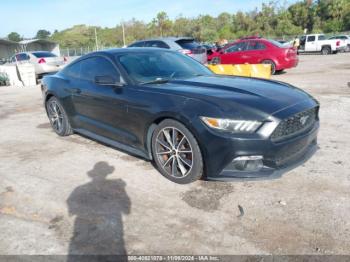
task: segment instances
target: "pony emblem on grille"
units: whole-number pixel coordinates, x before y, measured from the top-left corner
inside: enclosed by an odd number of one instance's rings
[[[301,121],[299,122],[303,125],[306,125],[304,124],[308,121],[306,120],[310,117],[307,115],[306,116],[302,116],[299,121]]]

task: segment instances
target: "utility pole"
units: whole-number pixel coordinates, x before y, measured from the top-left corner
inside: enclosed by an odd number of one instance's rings
[[[125,40],[125,33],[124,22],[122,22],[122,27],[123,41],[123,47],[127,46],[126,45]]]
[[[96,26],[95,29],[95,39],[96,51],[98,51],[98,42],[97,35]]]

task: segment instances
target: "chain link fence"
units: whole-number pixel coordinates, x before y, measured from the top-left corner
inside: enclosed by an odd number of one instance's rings
[[[89,47],[85,47],[67,48],[60,48],[61,57],[62,56],[66,57],[70,57],[81,56],[87,54],[91,52],[103,50],[115,48],[121,48],[118,46],[102,46],[98,48],[94,47],[91,47],[87,46]]]

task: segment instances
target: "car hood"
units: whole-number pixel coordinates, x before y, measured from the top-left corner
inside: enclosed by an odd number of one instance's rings
[[[201,76],[183,80],[172,80],[165,84],[159,85],[155,88],[164,92],[176,94],[191,98],[203,100],[211,104],[215,104],[224,112],[237,112],[237,107],[240,110],[247,109],[262,112],[269,115],[272,115],[282,110],[307,100],[313,99],[309,94],[295,87],[285,83],[274,81],[253,78],[239,77],[215,76]]]

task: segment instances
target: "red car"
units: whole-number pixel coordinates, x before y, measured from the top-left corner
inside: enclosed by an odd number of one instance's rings
[[[247,38],[243,38],[225,46],[219,51],[208,56],[208,61],[214,64],[258,64],[262,63],[267,64],[271,64],[271,70],[272,74],[290,68],[297,66],[298,62],[297,50],[289,45],[279,43],[277,41],[254,37],[249,37]]]

